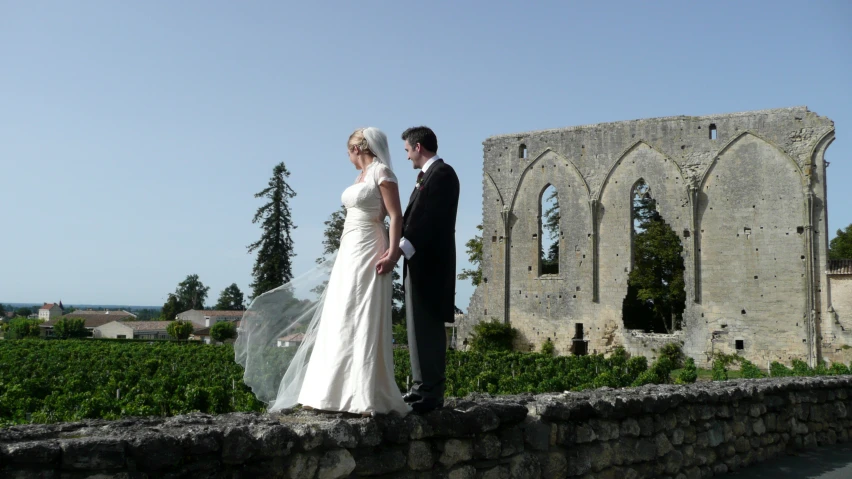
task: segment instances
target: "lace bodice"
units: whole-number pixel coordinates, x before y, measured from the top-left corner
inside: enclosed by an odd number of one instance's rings
[[[397,183],[397,179],[393,172],[383,164],[375,161],[369,165],[364,173],[362,182],[355,183],[344,190],[341,197],[342,204],[347,208],[347,221],[350,217],[362,220],[382,221],[387,214],[384,205],[379,187],[382,182],[387,181]]]

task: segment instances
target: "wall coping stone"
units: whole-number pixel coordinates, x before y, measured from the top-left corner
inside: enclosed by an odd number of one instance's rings
[[[89,420],[69,423],[17,425],[0,429],[0,473],[58,474],[127,473],[144,473],[146,477],[221,477],[222,472],[253,470],[257,477],[348,477],[354,475],[390,475],[428,468],[457,478],[498,468],[534,475],[554,469],[581,476],[593,468],[604,470],[631,467],[642,477],[644,468],[685,471],[680,464],[726,471],[773,456],[789,448],[846,440],[852,433],[852,420],[845,413],[852,405],[852,375],[702,382],[690,385],[652,385],[621,389],[603,388],[580,392],[494,396],[476,393],[464,398],[448,398],[444,408],[424,415],[360,417],[345,414],[310,411],[289,411],[281,414],[237,413],[218,415],[195,413],[172,417],[125,418],[117,421]],[[630,446],[635,452],[622,452],[620,448]],[[502,469],[489,474],[502,478]],[[650,434],[649,441],[636,441]],[[728,458],[743,455],[733,463]]]

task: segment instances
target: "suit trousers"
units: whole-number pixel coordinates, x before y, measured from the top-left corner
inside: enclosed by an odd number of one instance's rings
[[[411,275],[407,273],[404,284],[408,343],[411,364],[412,382],[411,391],[415,392],[424,397],[443,399],[445,390],[446,350],[446,334],[444,322],[439,318],[425,312],[425,308],[417,308],[412,299]]]

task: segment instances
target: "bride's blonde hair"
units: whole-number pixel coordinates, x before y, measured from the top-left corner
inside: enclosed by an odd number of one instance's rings
[[[372,155],[375,156],[375,155],[370,148],[368,143],[363,133],[366,128],[359,128],[354,131],[350,136],[348,142],[348,148],[355,146],[359,147],[362,152],[368,152]]]

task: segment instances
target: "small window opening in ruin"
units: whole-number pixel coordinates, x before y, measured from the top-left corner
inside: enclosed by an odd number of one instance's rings
[[[539,262],[539,275],[559,273],[560,222],[560,213],[557,190],[552,185],[548,185],[542,192],[540,199],[540,219],[538,227],[541,239],[537,242]]]
[[[639,330],[663,332],[670,334],[682,329],[683,315],[686,295],[685,291],[683,249],[680,238],[657,210],[657,204],[651,193],[651,188],[643,179],[639,179],[633,186],[631,193],[632,205],[630,231],[630,262],[631,268],[627,275],[627,289],[622,306],[622,320],[625,328]],[[669,243],[671,250],[662,255],[654,245]]]
[[[497,236],[492,236],[492,241],[493,243],[497,241]]]
[[[709,139],[714,140],[718,139],[717,138],[717,129],[715,124],[711,124],[709,127]]]
[[[728,328],[727,327],[727,324],[723,324],[725,323],[721,324],[721,328],[724,329]]]
[[[522,143],[519,147],[519,158],[522,159],[528,159],[528,150],[526,145]]]
[[[487,283],[486,284],[488,283],[488,279],[487,277],[483,277],[483,283]]]
[[[689,238],[690,236],[690,231],[686,229],[684,230],[683,231],[683,235],[685,238]]]
[[[736,350],[744,350],[744,341],[742,340],[736,340],[735,343]]]
[[[745,315],[746,314],[746,310],[744,309],[742,309],[741,312],[742,315]]]
[[[804,230],[804,227],[800,226],[798,227],[797,228],[797,233],[799,234],[803,234]]]
[[[572,340],[572,344],[571,349],[573,354],[579,356],[586,355],[588,351],[588,343],[584,339],[584,332],[582,323],[575,323],[575,334]]]

